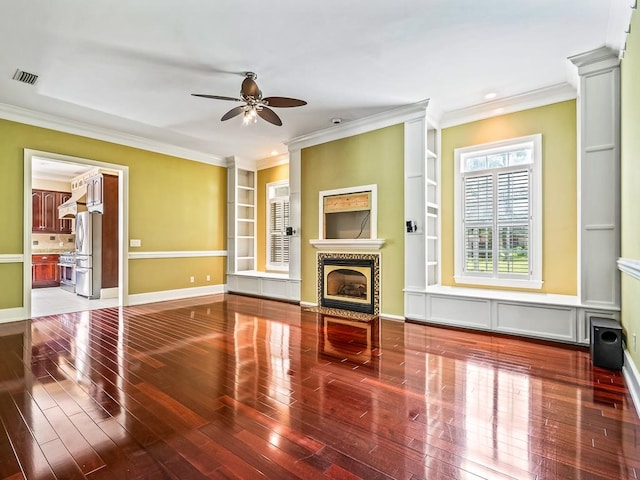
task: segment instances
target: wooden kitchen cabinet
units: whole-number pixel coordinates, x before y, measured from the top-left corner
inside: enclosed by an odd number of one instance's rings
[[[37,288],[59,286],[60,284],[58,264],[59,258],[58,254],[49,254],[45,255],[32,255],[32,288]]]
[[[71,194],[66,192],[62,192],[42,190],[32,190],[32,232],[37,233],[55,233],[70,234],[72,231],[72,219],[58,219],[58,206],[70,198]]]

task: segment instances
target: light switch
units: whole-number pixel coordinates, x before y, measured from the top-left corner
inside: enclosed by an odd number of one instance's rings
[[[130,239],[130,247],[141,247],[141,240],[139,239]]]

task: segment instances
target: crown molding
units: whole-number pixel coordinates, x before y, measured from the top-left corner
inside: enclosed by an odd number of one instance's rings
[[[618,54],[608,47],[603,46],[596,49],[569,57],[568,58],[578,69],[579,75],[583,75],[593,73],[618,67],[620,63],[620,59]]]
[[[259,160],[256,161],[256,170],[261,170],[287,164],[289,164],[289,154],[287,153],[278,155]]]
[[[637,7],[637,0],[615,0],[610,2],[609,15],[605,44],[613,49],[620,59],[623,57],[626,46],[626,41],[627,37],[630,32],[630,23],[633,12]]]
[[[293,138],[288,141],[284,142],[290,151],[309,147],[345,138],[394,125],[418,118],[425,118],[427,107],[429,103],[429,98],[413,104],[412,104],[389,110],[360,119],[348,122],[304,135]]]
[[[445,128],[497,116],[516,112],[551,104],[573,99],[577,97],[576,89],[568,83],[562,83],[485,103],[450,111],[443,114],[440,120],[440,127]]]
[[[224,157],[151,140],[121,132],[47,114],[5,104],[0,104],[0,119],[2,119],[77,135],[127,146],[209,164],[226,167],[228,163]]]

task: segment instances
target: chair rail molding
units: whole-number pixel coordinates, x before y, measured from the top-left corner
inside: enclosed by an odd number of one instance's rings
[[[24,255],[22,254],[0,254],[0,264],[3,263],[22,263],[24,260]]]
[[[622,258],[622,257],[617,260],[618,269],[622,272],[640,281],[640,260],[636,260],[627,258]]]

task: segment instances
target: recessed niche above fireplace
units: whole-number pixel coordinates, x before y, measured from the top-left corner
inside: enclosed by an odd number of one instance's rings
[[[319,239],[310,240],[311,244],[318,248],[330,247],[334,248],[379,249],[384,243],[384,239],[377,239],[377,185],[365,185],[324,191],[319,192]]]

